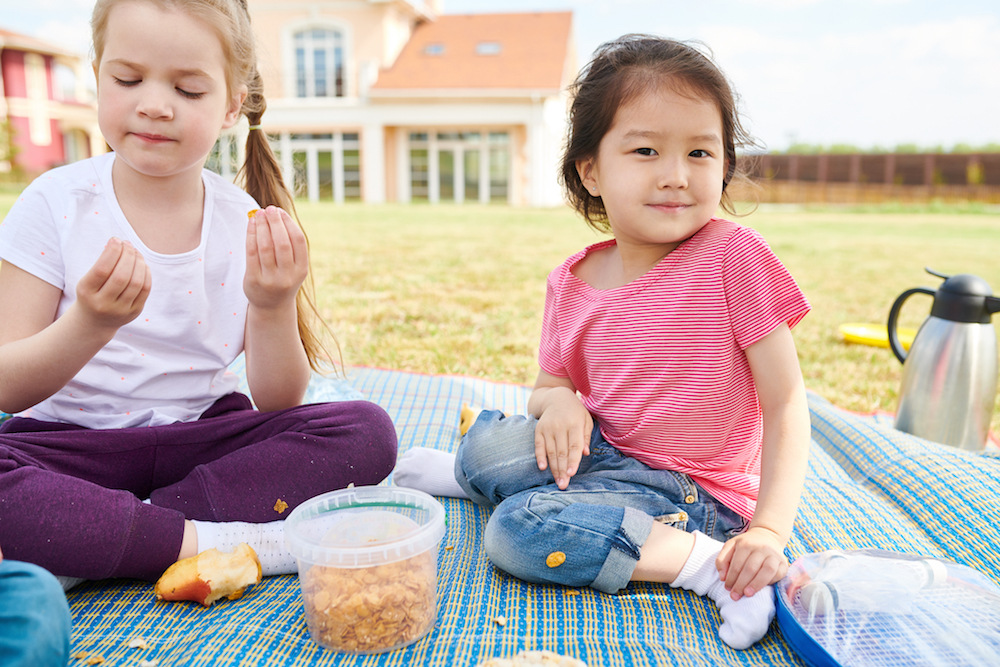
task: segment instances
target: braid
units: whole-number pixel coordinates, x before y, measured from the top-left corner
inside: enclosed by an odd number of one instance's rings
[[[238,176],[242,181],[244,189],[255,198],[262,207],[273,205],[285,208],[297,218],[293,199],[285,182],[276,158],[265,133],[261,130],[251,130],[248,136],[246,146],[246,158]],[[247,116],[250,126],[255,127],[259,126],[266,107],[266,101],[262,93],[262,80],[255,67],[248,83],[248,94],[243,104],[242,113]]]
[[[299,220],[292,195],[285,183],[280,167],[264,131],[260,129],[253,129],[248,133],[245,161],[237,176],[246,191],[263,207],[273,205],[286,209],[297,221]],[[314,297],[315,291],[311,270],[296,296],[296,303],[298,315],[298,332],[312,369],[318,372],[326,370],[324,366],[333,363],[333,358],[317,330],[316,324],[331,337],[337,349],[337,357],[342,368],[343,359],[339,344],[317,308]],[[248,93],[242,109],[252,127],[260,126],[267,103],[263,95],[263,83],[258,70],[254,68],[248,82]],[[307,248],[309,243],[306,236]]]
[[[252,130],[248,133],[244,163],[237,174],[237,181],[242,183],[244,189],[263,207],[271,205],[283,208],[300,224],[292,193],[286,184],[278,162],[265,132],[260,127],[267,104],[263,92],[263,80],[255,64],[250,71],[246,81],[247,93],[241,111],[247,117]],[[314,282],[310,265],[310,271],[296,296],[298,332],[311,367],[315,372],[324,372],[332,366],[336,370],[334,359],[325,345],[323,333],[328,334],[336,349],[340,367],[343,367],[343,355],[335,336],[316,306]],[[237,0],[240,5],[249,18],[246,0]],[[310,243],[306,235],[307,249]]]

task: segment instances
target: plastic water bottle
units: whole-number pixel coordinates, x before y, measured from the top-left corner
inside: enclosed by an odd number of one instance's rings
[[[942,562],[932,559],[909,560],[839,552],[832,552],[825,564],[800,591],[800,605],[812,616],[829,614],[839,610],[866,613],[877,612],[903,614],[911,611],[913,601],[921,591],[947,581],[947,570]]]

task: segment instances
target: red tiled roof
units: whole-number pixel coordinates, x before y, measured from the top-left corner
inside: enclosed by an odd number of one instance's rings
[[[564,72],[570,47],[572,12],[548,12],[460,15],[443,15],[418,27],[392,66],[381,73],[372,91],[415,91],[423,89],[560,89],[564,84]]]

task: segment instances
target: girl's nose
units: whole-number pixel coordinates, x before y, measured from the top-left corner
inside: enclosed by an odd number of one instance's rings
[[[688,181],[688,169],[686,160],[680,159],[663,159],[661,162],[658,180],[658,187],[662,189],[666,188],[683,189],[687,187]]]
[[[173,112],[167,97],[163,92],[150,87],[141,98],[137,106],[137,111],[140,115],[159,120],[172,118]]]

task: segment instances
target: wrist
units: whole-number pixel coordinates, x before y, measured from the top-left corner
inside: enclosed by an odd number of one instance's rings
[[[121,325],[114,323],[110,323],[88,311],[80,305],[80,301],[75,301],[60,319],[64,320],[64,326],[73,333],[73,337],[80,343],[97,345],[98,349],[110,342],[114,337]]]
[[[290,321],[297,322],[297,318],[298,314],[295,300],[291,299],[279,303],[263,305],[250,302],[248,306],[248,320],[253,320],[262,323],[285,322]]]
[[[753,530],[756,533],[766,535],[774,540],[783,547],[787,544],[790,534],[785,534],[769,526],[761,524],[757,524],[751,521],[746,531],[748,533]]]
[[[537,418],[541,417],[544,412],[550,408],[565,401],[573,401],[580,402],[578,397],[575,391],[567,387],[559,386],[548,386],[546,387],[536,387],[529,398],[529,412]]]

